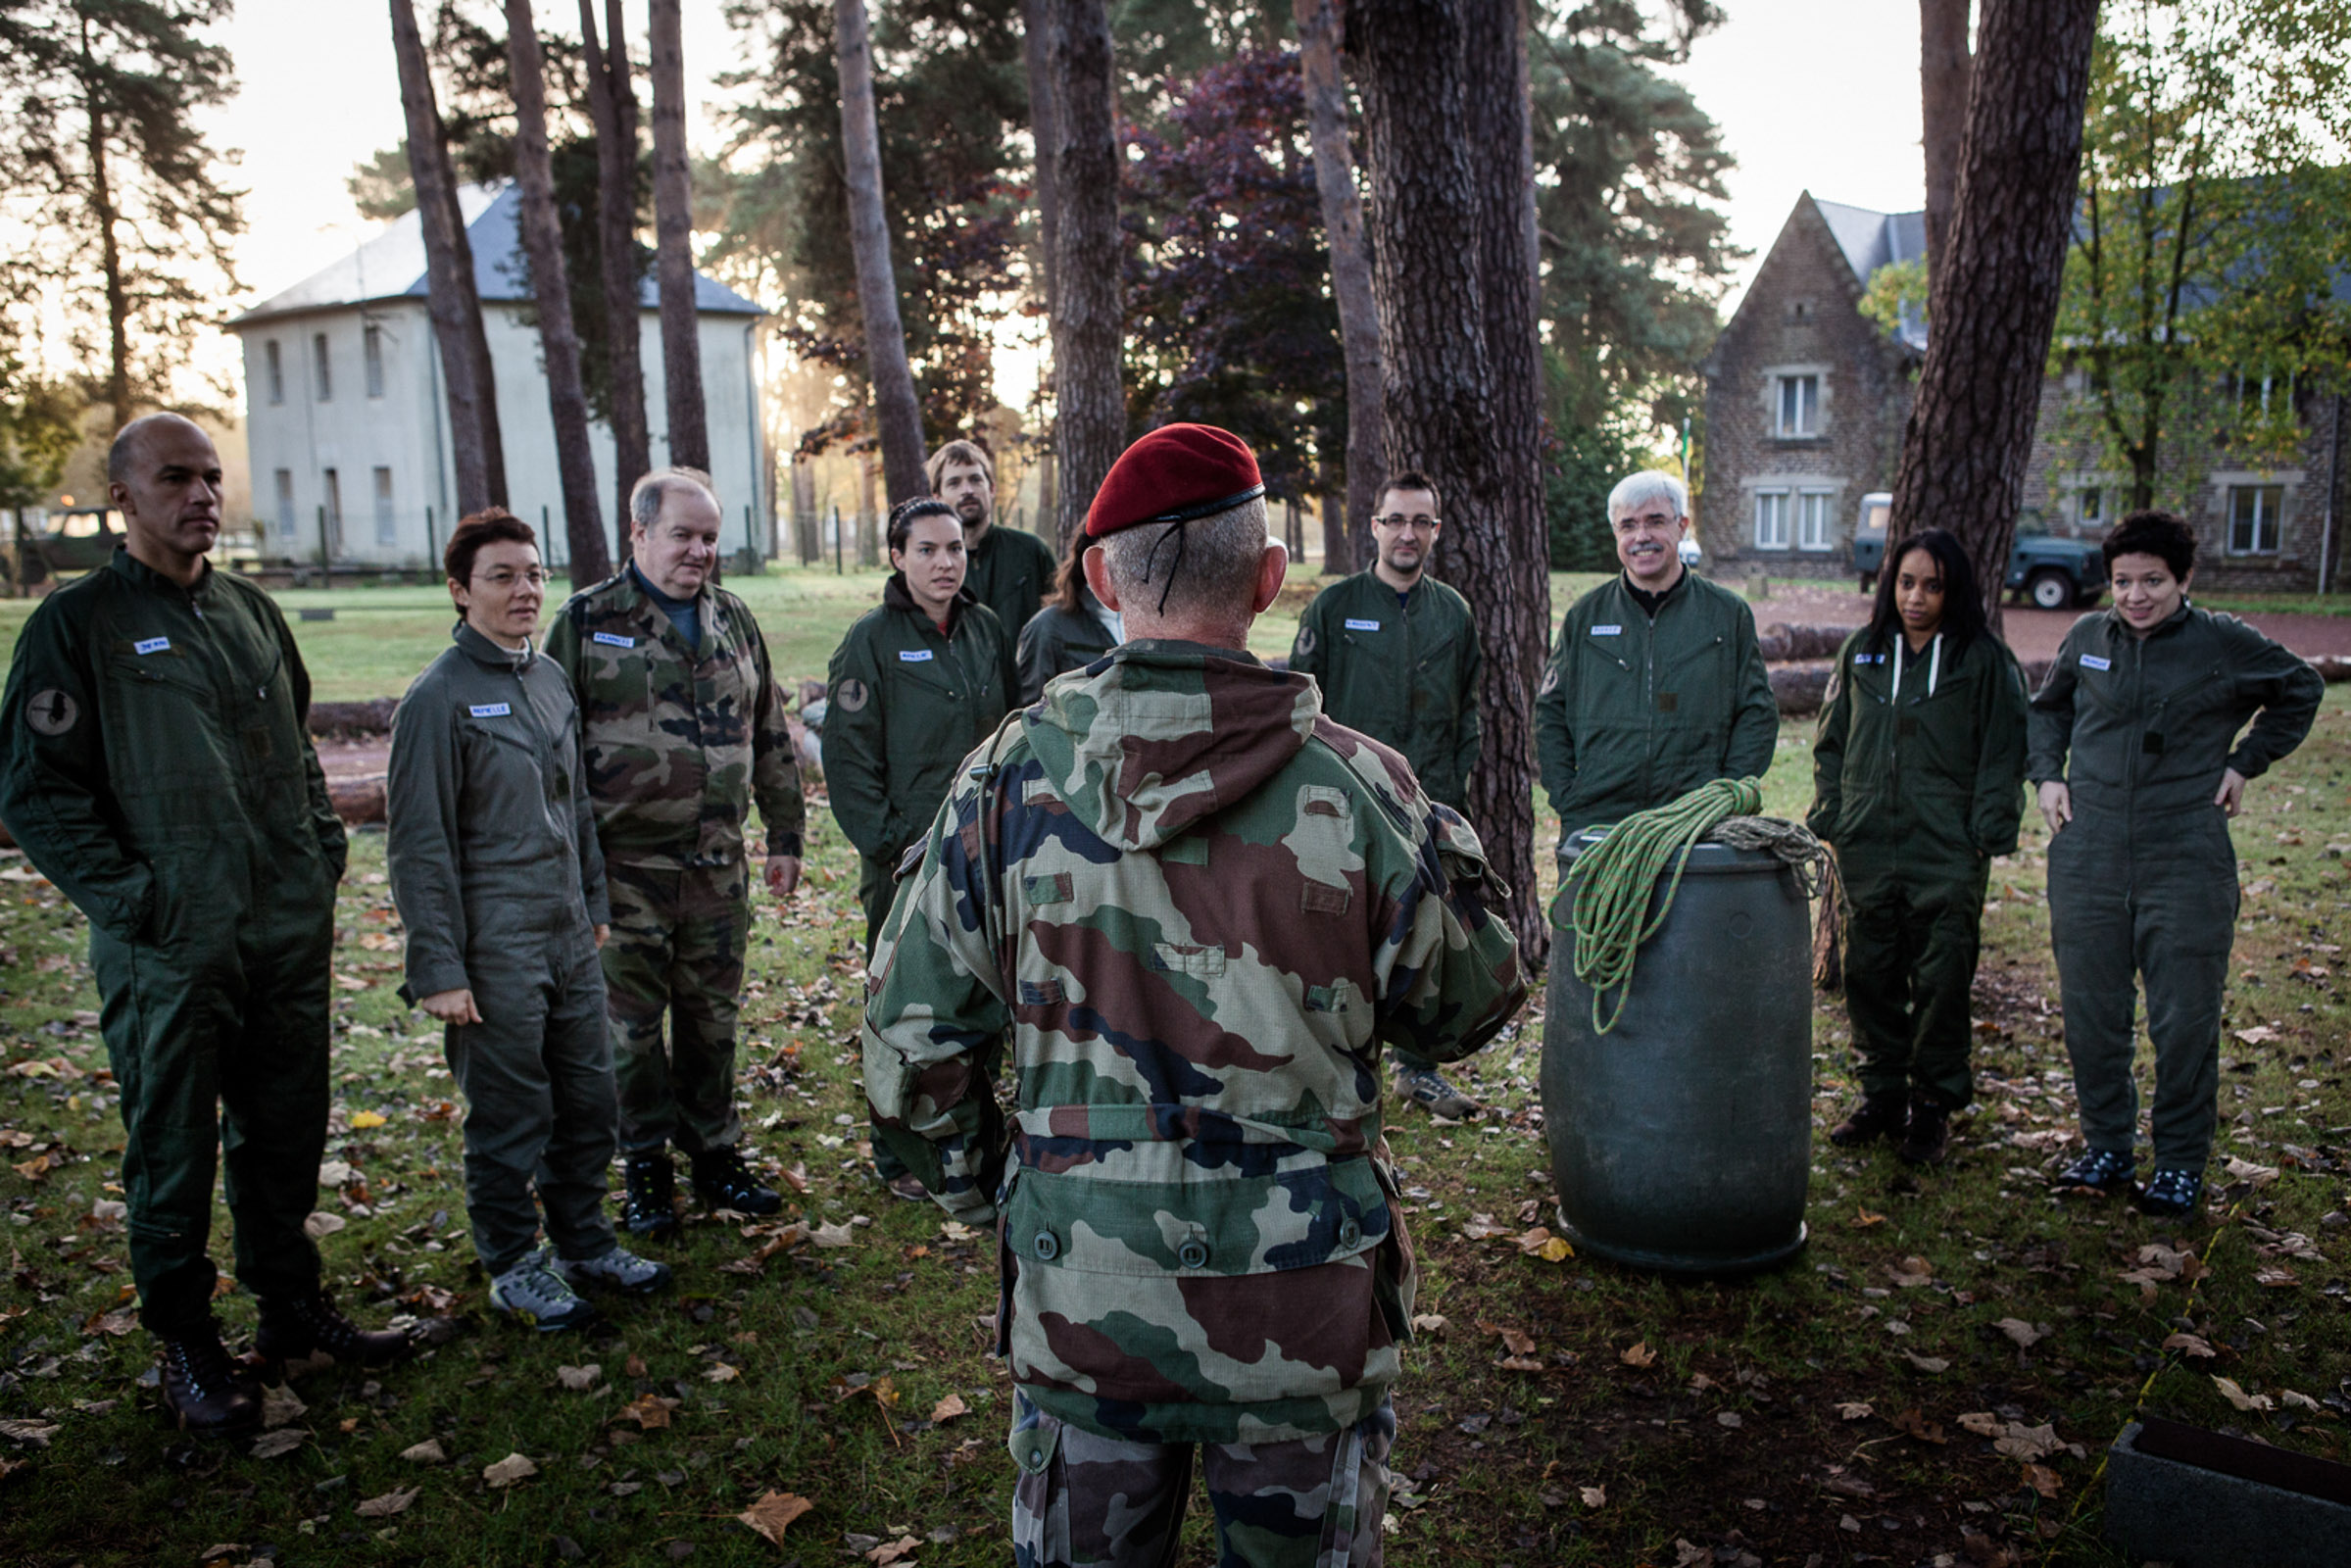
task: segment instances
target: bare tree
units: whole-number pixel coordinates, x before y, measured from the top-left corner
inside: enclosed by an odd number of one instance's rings
[[[440,355],[451,432],[459,513],[465,515],[508,501],[494,381],[473,270],[433,87],[411,0],[389,0],[406,124],[409,162],[427,259],[427,304]]]
[[[1896,537],[1932,522],[1957,534],[1970,550],[1994,626],[2034,430],[2074,217],[2097,6],[2093,0],[1984,0],[1967,123],[1965,154],[1947,250],[1932,271],[1929,311],[1932,327],[1893,493],[1891,528]]]
[[[521,195],[520,226],[529,267],[545,365],[566,525],[570,576],[576,586],[601,580],[611,572],[611,558],[602,526],[584,389],[553,189],[553,174],[547,135],[544,66],[528,0],[506,0],[508,50],[516,115],[515,169]]]
[[[1922,50],[1921,64],[1923,140],[1927,194],[1925,220],[1930,267],[1943,254],[1958,191],[1973,64],[1969,39],[1970,0],[1920,0]]]
[[[657,268],[664,372],[668,457],[671,464],[708,470],[710,450],[699,344],[693,258],[691,193],[685,123],[680,0],[650,0],[650,25]]]
[[[1057,540],[1064,552],[1125,441],[1125,407],[1119,367],[1122,338],[1121,247],[1118,218],[1119,160],[1115,133],[1111,44],[1104,0],[1050,0],[1053,21],[1049,46],[1056,147],[1053,163],[1058,202],[1052,328],[1056,405],[1054,447],[1057,460]]]
[[[1371,520],[1383,476],[1380,337],[1370,260],[1364,238],[1362,206],[1348,135],[1347,103],[1340,63],[1344,25],[1343,0],[1294,0],[1317,187],[1329,252],[1332,288],[1340,322],[1348,406],[1344,515],[1325,507],[1325,575],[1359,570],[1368,557]]]
[[[611,421],[615,460],[615,516],[618,559],[625,561],[630,553],[628,499],[634,483],[652,467],[641,358],[641,301],[637,250],[637,108],[631,83],[621,0],[607,0],[607,45],[600,46],[593,0],[578,0],[587,88],[599,158],[599,224],[602,281],[610,355]]]
[[[1050,322],[1054,289],[1053,265],[1057,235],[1057,184],[1053,160],[1057,145],[1057,124],[1053,110],[1051,50],[1053,0],[1023,0],[1024,61],[1029,90],[1032,138],[1034,145],[1034,196],[1040,234],[1039,261],[1040,278]]]
[[[919,407],[908,362],[892,259],[882,178],[869,26],[864,0],[834,0],[836,60],[840,88],[846,200],[870,387],[890,505],[928,494],[923,466],[926,453]]]

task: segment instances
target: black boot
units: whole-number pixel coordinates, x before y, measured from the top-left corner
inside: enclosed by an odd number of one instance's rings
[[[284,1362],[323,1351],[342,1365],[387,1366],[407,1359],[415,1350],[407,1335],[394,1330],[364,1330],[344,1316],[321,1291],[305,1298],[263,1298],[255,1348],[276,1378],[282,1378]]]
[[[691,1155],[691,1181],[697,1195],[712,1209],[728,1209],[751,1215],[773,1215],[782,1208],[779,1194],[758,1183],[737,1149],[728,1147]]]
[[[1941,1163],[1947,1152],[1951,1109],[1938,1096],[1928,1093],[1915,1094],[1909,1102],[1907,1124],[1895,1153],[1901,1160],[1911,1165],[1934,1165]]]
[[[167,1418],[179,1429],[205,1436],[232,1435],[258,1427],[263,1417],[263,1402],[256,1389],[241,1376],[220,1338],[217,1322],[208,1314],[160,1337],[163,1343],[161,1386]]]
[[[1906,1130],[1908,1109],[1904,1094],[1900,1090],[1866,1094],[1858,1106],[1830,1132],[1830,1142],[1838,1147],[1854,1147],[1881,1138],[1900,1138]]]
[[[623,1225],[632,1235],[653,1240],[673,1240],[679,1229],[674,1203],[674,1169],[665,1152],[629,1154],[624,1161],[625,1188]]]

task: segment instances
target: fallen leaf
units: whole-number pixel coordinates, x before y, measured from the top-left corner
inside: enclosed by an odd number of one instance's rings
[[[1851,1228],[1860,1229],[1867,1228],[1884,1223],[1886,1217],[1883,1214],[1867,1210],[1866,1207],[1857,1207],[1856,1215],[1848,1223]]]
[[[809,1238],[816,1247],[832,1249],[848,1248],[855,1245],[852,1227],[846,1223],[828,1222],[814,1227],[809,1234]]]
[[[770,1491],[761,1496],[737,1518],[749,1528],[778,1546],[782,1545],[784,1533],[791,1523],[814,1508],[812,1501],[793,1494]]]
[[[1938,1374],[1947,1370],[1950,1364],[1948,1360],[1942,1357],[1922,1355],[1905,1349],[1902,1353],[1917,1370],[1931,1374]]]
[[[883,1544],[864,1553],[865,1559],[876,1564],[878,1568],[887,1568],[891,1564],[909,1558],[921,1544],[918,1537],[906,1535],[893,1542]]]
[[[1620,1353],[1620,1361],[1626,1365],[1643,1368],[1653,1365],[1657,1359],[1657,1352],[1649,1348],[1644,1341],[1637,1343]]]
[[[246,1552],[250,1549],[245,1544],[220,1543],[209,1545],[200,1555],[199,1561],[206,1563],[218,1561],[227,1557]]]
[[[741,1375],[739,1369],[729,1363],[717,1362],[709,1367],[703,1374],[704,1380],[715,1383],[724,1383],[738,1380]]]
[[[252,1457],[265,1459],[277,1457],[300,1448],[308,1441],[309,1435],[305,1429],[288,1427],[266,1433],[256,1441],[249,1451]]]
[[[968,1407],[959,1395],[952,1393],[939,1399],[932,1409],[929,1418],[935,1424],[944,1423],[968,1413]]]
[[[1711,1548],[1695,1544],[1682,1538],[1677,1538],[1674,1544],[1676,1550],[1675,1568],[1691,1568],[1698,1564],[1711,1562],[1713,1555]]]
[[[309,1215],[303,1223],[303,1231],[313,1241],[321,1240],[344,1229],[348,1223],[344,1216],[320,1211]]]
[[[1441,1314],[1423,1313],[1414,1315],[1411,1321],[1412,1328],[1416,1333],[1440,1334],[1447,1327],[1448,1320]]]
[[[1715,1419],[1718,1425],[1732,1429],[1738,1429],[1743,1425],[1743,1419],[1739,1412],[1726,1410],[1717,1412]]]
[[[1559,1262],[1574,1255],[1574,1249],[1565,1239],[1553,1235],[1546,1227],[1537,1226],[1514,1238],[1515,1243],[1522,1253],[1552,1262]]]
[[[2266,1186],[2278,1180],[2279,1172],[2278,1167],[2256,1163],[2231,1155],[2226,1162],[2225,1173],[2230,1182],[2244,1181],[2257,1188]]]
[[[1594,1509],[1604,1506],[1607,1499],[1605,1488],[1601,1486],[1588,1486],[1579,1489],[1582,1501],[1586,1507]]]
[[[1956,1417],[1956,1422],[1962,1429],[1979,1436],[1996,1438],[2004,1432],[2004,1423],[1990,1412],[1976,1411],[1962,1413]]]
[[[1924,1256],[1913,1256],[1902,1259],[1900,1263],[1889,1267],[1890,1282],[1898,1288],[1914,1289],[1933,1284],[1933,1271],[1931,1263]]]
[[[1993,1325],[2021,1348],[2030,1348],[2047,1336],[2049,1332],[2045,1327],[2039,1327],[2017,1318],[2002,1318]]]
[[[362,1501],[355,1508],[356,1515],[363,1518],[384,1518],[396,1516],[406,1511],[416,1501],[422,1488],[396,1489],[396,1490]]]
[[[1875,1413],[1873,1407],[1868,1401],[1842,1401],[1836,1406],[1840,1420],[1851,1421],[1864,1419]]]
[[[1538,1357],[1530,1356],[1507,1356],[1497,1359],[1494,1364],[1500,1370],[1524,1373],[1538,1373],[1546,1370],[1543,1364]]]
[[[1838,1471],[1830,1475],[1823,1483],[1825,1490],[1840,1494],[1866,1500],[1876,1495],[1876,1489],[1868,1482],[1857,1476]]]
[[[0,1419],[0,1437],[38,1447],[45,1447],[60,1428],[57,1424],[27,1419]]]
[[[387,1117],[375,1111],[359,1111],[350,1117],[350,1127],[356,1131],[370,1130],[387,1125]]]
[[[2222,1395],[2239,1412],[2265,1411],[2273,1408],[2275,1401],[2267,1395],[2249,1395],[2233,1380],[2213,1374],[2211,1380]]]
[[[288,1386],[267,1387],[263,1392],[263,1425],[266,1430],[272,1430],[289,1425],[307,1412],[308,1406]]]
[[[2268,1289],[2288,1289],[2300,1284],[2299,1278],[2292,1269],[2281,1264],[2272,1264],[2256,1268],[2254,1278],[2257,1284]]]
[[[537,1474],[539,1469],[532,1460],[518,1452],[512,1452],[505,1458],[485,1467],[481,1473],[483,1480],[493,1489],[504,1489]]]
[[[1532,1355],[1537,1348],[1535,1340],[1523,1331],[1509,1327],[1500,1327],[1494,1330],[1501,1339],[1506,1349],[1513,1355]]]
[[[639,1354],[631,1353],[624,1364],[624,1374],[633,1379],[642,1378],[648,1376],[648,1366]]]
[[[558,1365],[557,1376],[560,1386],[566,1391],[577,1392],[589,1392],[595,1388],[601,1377],[601,1365],[595,1362],[580,1366]]]
[[[2002,1455],[2027,1462],[2036,1461],[2063,1448],[2066,1445],[2057,1436],[2051,1423],[2030,1428],[2021,1422],[2010,1422],[2005,1430],[2005,1435],[1995,1441],[1993,1449]]]
[[[2278,1398],[2286,1406],[2307,1411],[2315,1415],[2324,1413],[2324,1408],[2318,1400],[2306,1395],[2290,1390],[2280,1390]]]
[[[2028,1463],[2023,1466],[2023,1479],[2026,1485],[2044,1498],[2054,1498],[2062,1493],[2062,1481],[2058,1474],[2050,1468],[2034,1463]]]
[[[2233,1031],[2233,1037],[2243,1043],[2253,1045],[2263,1044],[2279,1038],[2278,1031],[2268,1025],[2257,1025],[2248,1028]]]
[[[1935,1446],[1944,1446],[1948,1441],[1941,1424],[1925,1418],[1922,1407],[1912,1407],[1901,1412],[1891,1419],[1896,1428],[1907,1435]]]
[[[2192,1357],[2207,1359],[2216,1357],[2217,1351],[2208,1342],[2196,1335],[2184,1332],[2175,1332],[2162,1342],[2162,1348],[2180,1350]]]
[[[428,1439],[402,1450],[399,1456],[403,1460],[418,1463],[444,1463],[448,1458],[437,1439]]]
[[[637,1422],[641,1431],[670,1427],[671,1413],[682,1401],[653,1394],[648,1394],[618,1410],[613,1420],[632,1419]]]

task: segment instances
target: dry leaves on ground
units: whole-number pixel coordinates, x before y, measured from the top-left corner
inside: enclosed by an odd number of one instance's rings
[[[262,1459],[278,1457],[300,1448],[310,1438],[306,1429],[286,1427],[266,1433],[255,1442],[249,1451],[251,1457]]]
[[[919,1538],[909,1535],[906,1535],[893,1542],[883,1544],[866,1552],[864,1557],[881,1568],[909,1558],[921,1544]]]
[[[2021,1348],[2030,1348],[2040,1341],[2049,1337],[2051,1330],[2045,1325],[2035,1325],[2017,1318],[2001,1318],[1993,1325]]]
[[[2062,1480],[2053,1469],[2034,1463],[2025,1463],[2022,1471],[2024,1483],[2044,1498],[2055,1498],[2062,1493]]]
[[[264,1389],[263,1426],[267,1430],[272,1430],[289,1425],[307,1412],[307,1404],[288,1387],[276,1386]]]
[[[580,1366],[559,1365],[557,1369],[557,1379],[563,1389],[572,1392],[589,1392],[595,1388],[601,1377],[601,1365],[596,1362]]]
[[[1579,1488],[1581,1499],[1586,1507],[1595,1509],[1604,1506],[1607,1500],[1605,1486],[1588,1486]]]
[[[950,1393],[936,1402],[931,1411],[929,1419],[935,1424],[942,1424],[968,1413],[968,1406],[958,1394]]]
[[[785,1531],[794,1521],[814,1508],[810,1500],[793,1494],[770,1491],[761,1496],[736,1518],[755,1532],[778,1546],[782,1545]]]
[[[818,1248],[837,1249],[848,1248],[855,1245],[852,1228],[848,1223],[828,1222],[814,1227],[809,1234],[809,1238]]]
[[[526,1456],[514,1451],[506,1457],[485,1467],[481,1473],[483,1480],[493,1489],[503,1489],[538,1474],[538,1466]]]
[[[1546,1227],[1536,1226],[1513,1239],[1521,1253],[1554,1263],[1563,1261],[1574,1255],[1574,1248],[1565,1239],[1554,1235]]]
[[[681,1400],[648,1393],[620,1409],[612,1419],[616,1420],[631,1419],[637,1422],[641,1431],[669,1427],[671,1423],[671,1412],[679,1406]]]
[[[1640,1342],[1620,1352],[1620,1361],[1625,1365],[1643,1368],[1653,1365],[1658,1357],[1658,1353],[1647,1347],[1644,1341]]]
[[[2175,1332],[2162,1341],[2162,1348],[2180,1350],[2190,1356],[2201,1359],[2216,1358],[2217,1352],[2213,1346],[2197,1335],[2185,1332]]]
[[[1924,1355],[1904,1349],[1902,1353],[1915,1369],[1931,1374],[1938,1374],[1948,1370],[1950,1364],[1947,1359],[1936,1356]]]
[[[397,1516],[412,1506],[420,1494],[421,1487],[405,1489],[400,1489],[364,1500],[357,1505],[355,1512],[361,1518],[384,1518]]]
[[[399,1457],[406,1461],[420,1463],[443,1463],[447,1461],[447,1455],[437,1439],[429,1439],[402,1450]]]
[[[2268,1395],[2249,1394],[2234,1381],[2227,1377],[2212,1375],[2212,1381],[2223,1396],[2239,1412],[2267,1411],[2274,1408],[2275,1402]]]
[[[2004,1435],[1994,1441],[1994,1450],[2004,1456],[2027,1462],[2036,1461],[2069,1446],[2056,1434],[2051,1423],[2028,1428],[2023,1422],[2008,1423]]]
[[[0,1419],[0,1437],[36,1447],[45,1447],[60,1429],[56,1423],[25,1419]]]
[[[1865,1419],[1874,1413],[1873,1405],[1866,1401],[1844,1401],[1837,1404],[1837,1409],[1840,1419],[1846,1421]]]
[[[1889,1265],[1889,1274],[1892,1285],[1904,1289],[1916,1289],[1933,1284],[1933,1271],[1929,1259],[1914,1255],[1903,1259],[1897,1264]]]

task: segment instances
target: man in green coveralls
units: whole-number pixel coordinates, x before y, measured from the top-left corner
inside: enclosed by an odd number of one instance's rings
[[[159,414],[126,424],[108,454],[109,496],[125,519],[126,542],[106,564],[36,607],[16,646],[0,720],[0,816],[35,865],[83,911],[126,1138],[121,1166],[142,1324],[163,1343],[162,1396],[169,1414],[190,1431],[231,1433],[260,1423],[260,1391],[231,1363],[211,1311],[217,1272],[206,1251],[217,1168],[224,1155],[238,1280],[262,1298],[257,1349],[273,1361],[324,1349],[340,1360],[379,1364],[408,1353],[403,1335],[357,1329],[321,1295],[319,1254],[303,1228],[315,1200],[329,1101],[329,996],[334,904],[347,847],[306,727],[309,680],[291,632],[268,594],[205,561],[220,532],[221,466],[210,438],[186,418]]]
[[[1041,537],[1022,529],[997,526],[994,515],[993,464],[987,453],[974,442],[957,439],[942,445],[925,464],[932,494],[955,509],[964,532],[966,559],[965,589],[998,616],[1007,647],[1016,647],[1020,633],[1053,587],[1058,565],[1053,550]]]
[[[1535,703],[1541,779],[1560,822],[1562,851],[1577,832],[1666,804],[1716,778],[1761,777],[1773,760],[1779,718],[1749,609],[1739,596],[1693,574],[1680,561],[1679,545],[1688,528],[1687,492],[1678,478],[1644,470],[1620,481],[1609,498],[1609,514],[1622,572],[1581,598],[1567,614]]]
[[[880,1127],[955,1217],[977,1226],[1003,1216],[1003,1335],[1013,1381],[1013,1562],[1038,1567],[1172,1561],[1197,1451],[1226,1564],[1377,1564],[1395,1419],[1389,1396],[1412,1323],[1413,1263],[1382,1130],[1382,1044],[1451,1061],[1479,1048],[1512,1016],[1525,993],[1500,887],[1464,820],[1426,796],[1397,753],[1324,716],[1311,679],[1268,669],[1245,652],[1249,625],[1279,593],[1287,557],[1265,534],[1261,481],[1248,445],[1221,429],[1179,423],[1151,431],[1113,465],[1087,518],[1089,583],[1131,635],[1094,674],[1057,681],[955,784],[876,947],[863,1032],[864,1078]],[[988,1069],[1008,1030],[1017,1096],[1009,1148]]]
[[[1458,810],[1466,810],[1466,781],[1479,757],[1481,730],[1478,690],[1482,657],[1470,605],[1455,589],[1425,575],[1443,527],[1437,486],[1423,473],[1405,469],[1383,487],[1372,525],[1376,555],[1372,567],[1325,586],[1303,611],[1293,646],[1291,669],[1316,677],[1328,716],[1401,752],[1431,799]],[[1442,1076],[1434,1063],[1397,1049],[1399,1086],[1407,1097],[1441,1116],[1458,1119],[1475,1114],[1477,1102]]]
[[[712,1208],[766,1215],[780,1209],[779,1196],[757,1180],[742,1157],[735,1096],[736,1020],[753,911],[745,829],[755,801],[767,836],[764,880],[771,896],[788,900],[799,882],[805,810],[782,687],[773,676],[762,632],[743,600],[710,581],[719,552],[720,509],[703,474],[673,468],[646,474],[631,491],[632,561],[615,576],[574,595],[559,612],[547,637],[546,655],[570,677],[581,712],[587,772],[612,899],[612,933],[602,954],[612,1026],[629,1231],[661,1238],[676,1232],[670,1143],[688,1154],[695,1191]]]

